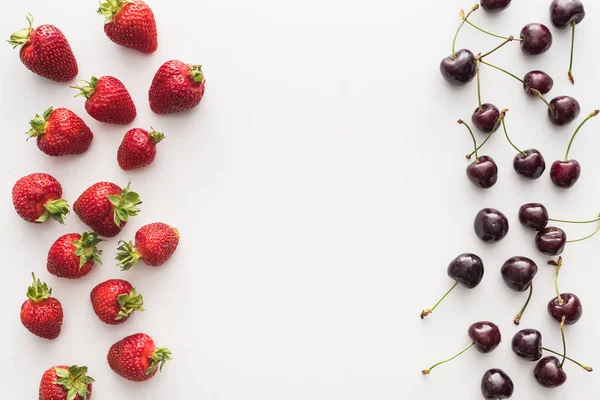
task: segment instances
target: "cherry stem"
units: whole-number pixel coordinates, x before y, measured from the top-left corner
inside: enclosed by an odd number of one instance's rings
[[[446,360],[437,363],[432,366],[428,369],[424,370],[423,369],[421,374],[426,375],[430,374],[433,369],[438,366],[444,364],[453,360],[461,355],[475,345],[475,342],[472,342],[471,344],[457,354],[450,358]]]
[[[489,63],[482,59],[480,59],[481,63],[482,63],[498,70],[503,72],[508,75],[522,83],[524,83],[524,81],[520,78],[504,69],[490,63]]]
[[[480,67],[481,63],[480,58],[477,58],[476,64],[477,80],[477,92],[479,108],[479,112],[483,111],[482,110],[481,92],[480,73]]]
[[[468,22],[468,17],[475,11],[479,8],[479,4],[475,4],[473,7],[465,17],[464,12],[463,10],[460,11],[460,15],[462,19],[462,21],[457,30],[454,36],[452,44],[452,49],[451,58],[454,59],[456,58],[455,49],[455,44],[459,33],[465,22]]]
[[[573,142],[575,137],[583,125],[590,119],[596,116],[600,113],[600,110],[595,110],[587,116],[580,124],[576,129],[569,142],[565,155],[564,161],[567,162],[569,153]]]
[[[559,272],[562,266],[562,258],[563,257],[559,256],[558,261],[554,264],[556,264],[556,268],[554,276],[554,282],[555,290],[556,292],[559,305],[563,305],[564,301],[560,294],[559,288],[558,285],[558,280]]]
[[[566,359],[572,362],[585,370],[589,372],[593,372],[592,368],[588,366],[586,366],[571,358],[567,356]],[[540,349],[562,357],[565,355],[555,351],[547,348],[542,346]]]
[[[591,223],[595,222],[600,221],[600,214],[598,217],[592,220],[575,221],[573,220],[565,220],[549,218],[549,221],[563,223],[584,224]]]
[[[492,33],[481,28],[470,21],[469,21],[465,19],[466,22],[474,28],[486,34],[497,38],[509,40],[509,37],[496,34]],[[515,40],[521,41],[524,40],[520,38],[518,39]]]
[[[572,32],[571,44],[570,61],[568,73],[569,80],[570,80],[573,85],[574,83],[574,78],[572,74],[572,70],[574,54],[575,29],[576,23],[577,22],[573,21],[571,22]]]
[[[555,110],[537,89],[530,88],[529,91],[532,95],[533,94],[542,100],[551,112],[555,113]]]
[[[466,122],[461,119],[460,118],[457,122],[460,124],[463,124],[468,130],[470,134],[473,141],[474,147],[474,151],[470,154],[475,154],[476,161],[480,160],[479,159],[478,154],[478,148],[476,140],[471,128]],[[486,140],[487,142],[487,137]],[[466,157],[469,158],[471,157]]]
[[[505,115],[509,110],[508,109],[504,109],[500,114],[500,115],[491,131],[488,134],[484,140],[480,145],[476,147],[476,151],[480,150],[483,146],[497,129],[499,124],[500,124]],[[474,151],[465,156],[469,160],[476,152]]]
[[[564,326],[566,318],[566,316],[563,316],[560,324],[561,334],[563,345],[563,358],[560,364],[560,368],[562,368],[566,359],[567,350],[566,345],[566,341],[565,337]]]
[[[505,124],[504,118],[502,118],[502,124],[503,128],[506,138],[512,147],[524,156],[528,156],[526,155],[528,154],[521,150],[516,146],[514,144],[511,140],[507,132],[507,130]]]
[[[479,58],[483,58],[493,53],[499,49],[504,46],[508,43],[514,40],[514,38],[513,36],[509,36],[505,41],[490,51],[480,56],[479,57]]]
[[[580,242],[590,238],[597,234],[600,230],[600,225],[598,225],[598,227],[590,234],[582,238],[570,240],[567,240],[566,243],[571,243]]]
[[[519,325],[522,317],[529,304],[532,297],[533,292],[533,288],[532,281],[529,286],[529,294],[525,303],[523,307],[514,319],[514,323],[515,325]]]
[[[453,286],[448,290],[432,308],[423,310],[421,313],[421,319],[422,319],[432,313],[443,300],[455,289],[459,282],[455,282]]]

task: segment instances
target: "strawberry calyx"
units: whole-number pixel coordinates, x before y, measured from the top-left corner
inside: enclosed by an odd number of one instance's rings
[[[126,3],[130,2],[130,0],[108,0],[101,3],[97,12],[101,15],[105,17],[105,23],[110,23],[115,16],[119,13]]]
[[[35,275],[32,271],[33,285],[27,288],[27,297],[35,303],[37,303],[41,301],[49,298],[53,290],[44,282],[43,283],[38,279],[36,279]]]
[[[58,378],[55,383],[63,387],[67,392],[66,400],[74,400],[78,394],[80,399],[85,400],[90,397],[90,392],[87,386],[96,381],[91,377],[87,376],[88,367],[84,366],[80,366],[74,365],[66,369],[55,367],[54,369]]]
[[[44,204],[45,212],[37,219],[34,221],[42,223],[48,221],[50,217],[59,223],[64,224],[64,219],[66,215],[70,213],[70,208],[67,201],[63,199],[58,199],[49,201]]]
[[[119,195],[109,195],[107,196],[114,209],[114,221],[116,225],[120,227],[122,222],[128,221],[129,216],[135,216],[141,211],[138,205],[143,203],[136,192],[131,191],[130,186],[131,182],[130,180],[127,186]]]
[[[89,233],[84,231],[80,239],[72,242],[75,247],[74,255],[80,258],[79,268],[81,269],[87,262],[92,261],[98,264],[102,264],[101,258],[102,250],[97,249],[98,244],[104,240],[100,239],[98,234],[94,232]]]
[[[29,136],[27,140],[33,137],[37,137],[46,133],[46,125],[48,120],[50,116],[54,111],[53,107],[50,107],[44,111],[41,116],[36,114],[34,118],[30,120],[29,125],[30,123],[31,129],[25,133]]]
[[[96,90],[96,87],[98,83],[98,78],[94,76],[92,76],[90,80],[91,81],[80,80],[83,82],[87,84],[88,85],[82,86],[75,86],[77,85],[68,86],[71,88],[79,90],[79,91],[74,97],[84,96],[87,100],[88,99],[93,96]]]
[[[29,40],[30,35],[33,30],[33,22],[34,18],[32,14],[29,13],[25,16],[29,24],[29,27],[23,29],[16,32],[12,34],[7,42],[15,48],[19,46],[25,45]]]
[[[117,297],[118,302],[121,307],[120,311],[114,320],[120,320],[130,316],[133,312],[138,311],[145,311],[143,307],[143,297],[140,293],[139,295],[134,287],[129,294],[122,294]]]
[[[153,144],[157,144],[165,138],[165,137],[164,133],[154,131],[151,127],[152,131],[150,132],[149,133],[149,137],[151,141]]]
[[[142,256],[135,247],[132,242],[127,242],[120,240],[117,255],[115,258],[118,262],[117,264],[121,269],[123,271],[131,269],[132,266],[138,263]]]
[[[202,65],[198,65],[190,64],[189,66],[190,70],[189,71],[189,75],[191,79],[194,83],[200,84],[205,83],[205,79],[204,75],[202,71]]]
[[[173,359],[171,351],[165,347],[161,347],[156,349],[150,356],[150,359],[152,362],[151,366],[147,369],[146,374],[147,375],[154,373],[158,368],[162,373],[162,369],[167,361]]]

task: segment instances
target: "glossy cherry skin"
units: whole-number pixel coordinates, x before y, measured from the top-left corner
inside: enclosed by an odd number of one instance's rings
[[[497,348],[501,341],[501,334],[498,326],[492,322],[486,321],[481,321],[473,324],[469,327],[468,332],[469,337],[475,342],[475,348],[482,353],[488,353]]]
[[[569,188],[573,186],[578,180],[580,176],[581,172],[581,167],[578,161],[572,159],[565,161],[554,161],[551,167],[550,174],[551,181],[557,186],[563,188]]]
[[[511,348],[516,355],[524,359],[531,361],[537,361],[541,359],[543,355],[542,346],[542,336],[540,332],[534,329],[523,329],[515,334],[512,339]]]
[[[547,306],[548,313],[557,321],[561,322],[564,315],[566,325],[572,325],[579,321],[583,313],[583,308],[580,299],[575,295],[571,293],[560,294],[564,304],[559,304],[558,298],[555,298],[550,301]]]
[[[497,182],[498,176],[498,168],[494,160],[488,156],[481,156],[479,159],[468,165],[466,169],[466,173],[468,178],[475,186],[486,189],[492,187]]]
[[[503,371],[499,369],[489,369],[483,376],[481,383],[481,389],[483,397],[486,399],[492,400],[507,399],[511,397],[514,391],[514,385],[510,377]]]
[[[518,174],[528,179],[537,179],[542,175],[546,167],[545,161],[541,153],[536,149],[528,149],[524,151],[525,155],[522,153],[517,153],[513,160],[513,168]]]
[[[466,49],[460,49],[455,54],[454,60],[451,55],[443,59],[440,64],[440,71],[445,80],[454,85],[461,86],[470,82],[476,75],[477,68],[476,65],[476,60],[474,54],[470,51]]]
[[[487,103],[481,104],[481,111],[478,106],[473,113],[471,119],[474,125],[481,131],[485,133],[489,133],[498,129],[499,125],[496,124],[500,115],[500,111],[495,105]]]
[[[580,105],[578,101],[570,96],[558,96],[549,102],[551,108],[548,108],[548,116],[550,120],[554,125],[561,126],[568,124],[578,117],[580,113]]]
[[[525,54],[534,55],[538,55],[547,51],[551,46],[553,41],[551,32],[545,25],[538,23],[531,23],[523,27],[520,34],[521,42],[520,40],[521,49]]]
[[[501,274],[504,281],[510,288],[518,292],[523,292],[529,289],[531,283],[538,271],[538,267],[534,261],[526,257],[516,256],[508,259],[503,265],[501,269]]]
[[[491,12],[499,12],[509,7],[511,3],[511,0],[481,0],[480,3],[481,7],[486,11]]]
[[[524,76],[523,81],[523,87],[525,92],[531,96],[537,96],[529,90],[534,89],[538,90],[541,94],[545,94],[549,92],[552,88],[554,83],[553,79],[547,74],[544,71],[534,70],[529,72]]]
[[[536,365],[534,372],[534,377],[541,386],[548,388],[555,388],[560,386],[566,382],[567,376],[563,369],[560,366],[560,361],[555,356],[549,356],[541,359]]]
[[[476,255],[471,253],[463,253],[458,256],[448,265],[447,272],[448,276],[464,287],[470,289],[474,288],[479,285],[482,280],[484,273],[484,265],[482,259]]]
[[[535,239],[535,243],[538,250],[543,253],[552,256],[556,256],[563,253],[567,238],[565,233],[562,229],[555,227],[547,227],[537,233]]]
[[[550,6],[550,17],[553,25],[558,28],[566,28],[570,26],[573,21],[577,24],[583,20],[585,16],[585,11],[582,2],[578,0],[553,0]]]
[[[518,214],[520,223],[524,226],[537,231],[543,230],[547,225],[549,220],[549,216],[546,207],[539,203],[528,203],[521,206]]]
[[[498,210],[491,208],[484,208],[477,213],[474,222],[474,229],[477,236],[483,241],[487,243],[494,243],[503,239],[508,232],[509,228],[508,220],[504,214]]]

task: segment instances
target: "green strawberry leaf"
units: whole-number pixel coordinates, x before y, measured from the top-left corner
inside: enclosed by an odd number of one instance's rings
[[[163,367],[168,360],[172,360],[172,354],[170,350],[164,347],[155,350],[150,357],[152,362],[151,366],[147,369],[146,374],[147,375],[154,373],[158,368],[162,372]]]
[[[45,282],[43,283],[35,277],[34,273],[32,273],[33,282],[32,286],[28,287],[27,293],[27,297],[31,300],[36,303],[46,299],[50,297],[52,290]]]
[[[80,240],[73,241],[73,244],[76,248],[74,254],[80,258],[79,268],[82,268],[87,262],[92,261],[95,263],[102,264],[100,256],[102,254],[102,250],[97,249],[98,244],[104,240],[100,239],[98,234],[94,232],[90,233],[84,231]]]
[[[115,318],[115,320],[120,320],[127,317],[136,311],[145,311],[143,307],[143,296],[140,294],[138,294],[134,287],[129,294],[123,294],[119,295],[117,299],[119,304],[121,307],[119,314]]]
[[[120,266],[122,271],[129,270],[133,265],[137,264],[142,257],[140,253],[136,249],[132,242],[127,242],[120,240],[117,254],[115,258],[118,262],[117,265]]]
[[[26,16],[29,26],[19,31],[12,34],[10,38],[7,42],[15,48],[19,46],[25,45],[29,40],[30,35],[33,30],[33,21],[34,19],[32,14],[28,13]]]
[[[114,221],[117,226],[121,226],[121,223],[128,221],[129,216],[135,216],[141,211],[138,205],[142,204],[139,195],[135,192],[131,191],[130,187],[131,181],[129,181],[127,187],[121,191],[120,195],[108,195],[107,197],[113,206],[114,212]]]

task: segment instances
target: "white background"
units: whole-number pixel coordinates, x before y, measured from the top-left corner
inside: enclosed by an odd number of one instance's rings
[[[501,367],[515,380],[515,399],[589,399],[600,392],[599,379],[567,363],[568,382],[552,392],[542,388],[531,378],[534,365],[518,359],[510,350],[510,339],[517,330],[510,322],[526,297],[506,288],[498,272],[504,260],[514,255],[532,256],[540,266],[534,299],[520,326],[541,329],[547,346],[560,349],[559,326],[546,314],[545,305],[553,295],[552,270],[533,246],[533,234],[520,227],[515,214],[522,202],[542,201],[556,218],[590,219],[599,211],[600,121],[590,121],[571,150],[584,169],[580,181],[569,191],[554,189],[547,174],[534,183],[519,179],[512,169],[513,149],[497,134],[483,153],[493,155],[500,168],[499,182],[489,191],[476,190],[464,177],[471,140],[455,119],[468,119],[477,102],[475,84],[460,88],[448,86],[437,71],[440,59],[448,55],[460,8],[470,8],[470,1],[417,2],[310,0],[299,2],[226,0],[201,2],[189,0],[151,1],[159,29],[159,50],[151,57],[118,47],[106,38],[95,0],[54,2],[30,0],[4,3],[0,19],[4,37],[25,26],[24,12],[34,12],[37,24],[52,23],[64,31],[76,54],[82,79],[111,74],[125,82],[138,107],[138,118],[128,127],[99,124],[85,113],[84,103],[67,84],[57,84],[33,75],[20,64],[17,50],[1,45],[0,95],[3,147],[1,185],[3,262],[0,298],[0,341],[4,347],[0,373],[5,398],[36,399],[40,374],[54,364],[85,364],[95,379],[93,398],[154,400],[191,398],[216,400],[395,399],[479,399],[481,375],[490,367]],[[130,179],[144,201],[140,216],[133,218],[119,237],[103,243],[104,264],[79,281],[62,281],[45,272],[47,250],[59,235],[86,229],[73,213],[65,226],[27,224],[13,212],[10,193],[13,183],[25,173],[49,172],[63,184],[64,196],[72,203],[87,186],[104,179],[123,185]],[[574,87],[566,80],[570,33],[553,29],[554,43],[548,54],[526,58],[514,42],[489,59],[520,75],[540,67],[555,78],[555,86],[549,97],[568,93],[581,101],[582,117],[600,105],[597,81],[599,55],[600,3],[586,1],[588,16],[578,28]],[[487,68],[482,76],[483,99],[510,110],[506,123],[517,145],[541,149],[549,165],[562,155],[574,126],[554,129],[541,102],[527,97],[517,81]],[[600,353],[595,344],[600,333],[598,239],[567,246],[561,289],[578,293],[585,307],[583,320],[566,330],[570,355],[600,369]],[[156,68],[171,58],[203,65],[207,80],[206,98],[195,111],[171,116],[154,116],[147,105],[147,91]],[[86,155],[56,159],[43,155],[32,141],[25,143],[28,120],[51,105],[69,107],[85,119],[96,136]],[[175,358],[159,376],[144,384],[129,383],[113,373],[104,359],[111,343],[141,330],[172,350]],[[180,249],[167,265],[155,269],[138,264],[131,272],[120,272],[113,259],[118,239],[131,239],[139,227],[153,221],[165,221],[181,230]],[[18,313],[33,271],[49,283],[66,310],[62,335],[52,343],[36,338],[21,326]],[[104,325],[93,315],[88,293],[98,283],[113,276],[128,279],[144,294],[147,310],[118,327]],[[116,150],[127,128],[151,126],[166,133],[153,166],[126,174],[116,164]],[[431,306],[452,282],[446,275],[447,263],[461,252],[477,252],[486,264],[486,277],[476,290],[457,289],[427,321],[419,320],[420,309]],[[537,21],[549,24],[547,0],[515,0],[508,10],[494,17],[479,10],[472,20],[500,33],[517,35],[524,24]],[[486,356],[472,351],[424,378],[419,371],[467,346],[466,327],[481,319],[499,323],[504,339],[498,350]],[[495,246],[484,245],[473,235],[472,220],[476,212],[487,205],[502,209],[511,220],[510,234]],[[499,42],[465,26],[457,45],[477,52],[489,50]],[[595,226],[568,227],[571,238],[589,233]]]

